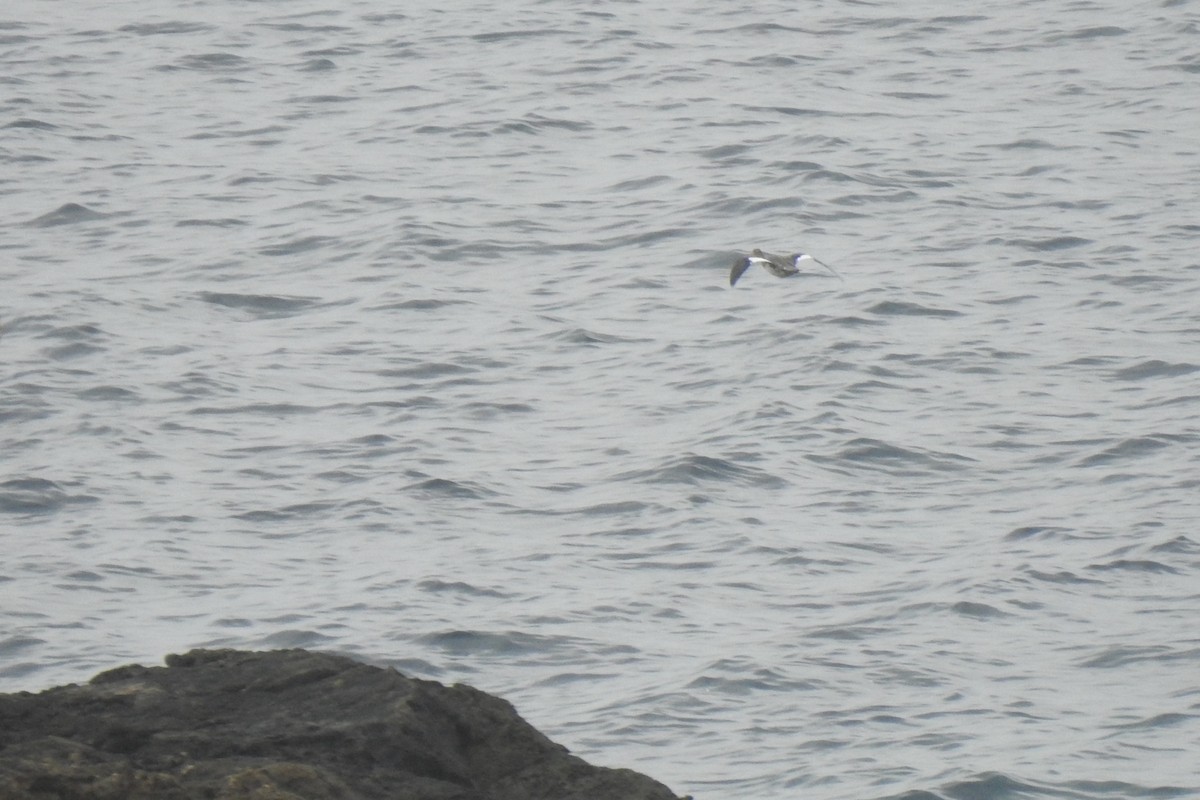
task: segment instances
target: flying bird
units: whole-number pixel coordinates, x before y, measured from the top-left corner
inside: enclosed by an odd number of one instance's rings
[[[841,280],[845,280],[832,267],[806,253],[797,253],[787,256],[783,256],[765,252],[759,249],[754,249],[750,256],[738,260],[733,266],[730,273],[730,287],[734,286],[744,273],[754,264],[759,264],[770,273],[781,278],[796,276],[800,274],[800,266],[802,262],[811,261],[819,265]]]

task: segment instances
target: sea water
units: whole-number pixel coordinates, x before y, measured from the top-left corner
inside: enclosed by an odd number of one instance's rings
[[[196,647],[317,648],[506,696],[529,721],[591,762],[639,769],[696,798],[1120,798],[1200,796],[1200,216],[1200,13],[1188,2],[811,2],[792,4],[535,2],[60,2],[16,0],[0,14],[0,690],[35,690]],[[837,269],[781,280],[756,267],[730,289],[729,267],[753,248],[810,252]]]

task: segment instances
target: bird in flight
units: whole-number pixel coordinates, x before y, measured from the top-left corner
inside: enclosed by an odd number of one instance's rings
[[[783,256],[765,252],[759,249],[754,249],[750,256],[738,260],[733,266],[730,273],[730,287],[734,286],[744,273],[754,264],[760,264],[769,272],[777,277],[793,277],[800,274],[800,265],[806,261],[811,261],[819,265],[844,282],[844,278],[831,267],[823,262],[806,253],[797,253],[787,256]]]

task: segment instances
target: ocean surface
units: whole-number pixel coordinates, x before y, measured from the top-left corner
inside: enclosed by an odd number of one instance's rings
[[[9,0],[0,22],[0,691],[37,690],[197,647],[322,649],[503,695],[532,723],[591,762],[639,769],[700,800],[1200,798],[1200,3],[1102,0],[699,2],[277,0]],[[752,248],[810,252],[837,269],[781,280],[756,267],[730,288],[729,267]]]

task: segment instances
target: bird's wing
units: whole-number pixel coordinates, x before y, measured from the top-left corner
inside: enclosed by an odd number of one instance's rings
[[[843,276],[828,264],[824,262],[814,258],[813,260],[818,264],[823,267],[827,270],[832,274],[837,277],[843,282],[846,282]]]
[[[730,287],[734,286],[747,269],[751,266],[753,262],[750,258],[742,258],[733,265],[730,274]]]
[[[803,253],[797,253],[793,258],[794,265],[798,268],[801,260],[810,260],[824,268],[843,282],[845,281],[844,277],[829,265],[821,260],[817,259],[811,255]]]
[[[822,266],[826,268],[835,277],[839,279],[842,283],[846,283],[846,278],[842,277],[840,272],[822,261],[818,261],[817,259],[812,259]]]

